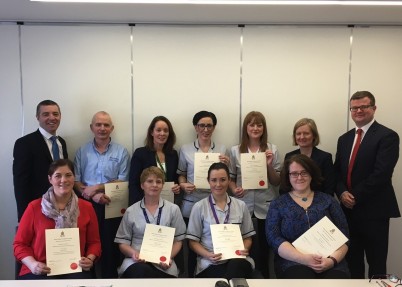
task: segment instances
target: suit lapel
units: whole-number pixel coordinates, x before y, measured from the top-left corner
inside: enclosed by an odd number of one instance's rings
[[[54,161],[53,160],[52,156],[48,147],[46,141],[43,136],[38,129],[36,133],[37,136],[37,140],[32,144],[36,144],[38,145],[38,149],[49,161],[50,162]]]

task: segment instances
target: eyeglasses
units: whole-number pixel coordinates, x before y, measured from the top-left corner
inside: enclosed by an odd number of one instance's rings
[[[206,128],[208,130],[213,130],[211,129],[215,126],[211,124],[197,124],[197,127],[201,129],[202,130],[204,130]]]
[[[295,179],[299,177],[300,175],[303,179],[304,178],[309,176],[309,173],[306,171],[303,171],[299,172],[290,172],[289,175],[290,177]]]
[[[350,111],[352,112],[356,112],[360,109],[362,111],[364,111],[372,107],[372,105],[361,105],[363,106],[351,107],[350,106]]]
[[[372,275],[369,281],[370,282],[374,279],[386,279],[393,283],[398,283],[394,287],[402,285],[402,279],[395,275],[391,274],[381,274],[379,275]],[[385,282],[383,281],[382,281],[384,285]]]

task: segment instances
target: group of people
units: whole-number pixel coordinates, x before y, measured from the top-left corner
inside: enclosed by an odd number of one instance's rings
[[[127,150],[110,139],[114,128],[110,115],[101,111],[94,115],[90,126],[95,138],[78,150],[73,164],[69,161],[65,142],[57,133],[61,115],[59,106],[55,102],[47,100],[38,104],[36,116],[40,126],[37,131],[17,140],[14,149],[13,175],[19,222],[14,244],[15,258],[23,263],[19,279],[45,278],[51,271],[46,264],[44,229],[76,227],[80,228],[81,266],[84,272],[62,275],[61,278],[87,278],[93,275],[94,263],[99,262],[102,278],[164,278],[177,277],[184,264],[188,266],[189,276],[219,278],[252,277],[256,263],[264,278],[269,278],[269,261],[270,247],[274,254],[276,278],[365,278],[365,256],[369,267],[368,275],[387,274],[386,269],[390,218],[401,217],[391,179],[399,154],[399,137],[395,132],[373,120],[376,109],[375,98],[369,91],[359,91],[350,98],[350,112],[356,127],[339,137],[334,165],[331,154],[316,148],[320,141],[317,127],[313,119],[303,118],[294,125],[293,142],[299,148],[286,154],[284,164],[281,163],[277,146],[268,141],[267,123],[262,113],[254,111],[247,114],[243,122],[241,142],[229,149],[211,139],[218,121],[214,113],[203,110],[195,114],[192,121],[196,134],[194,142],[181,146],[179,153],[174,149],[176,138],[171,122],[164,116],[156,116],[148,127],[145,146],[136,149],[131,159]],[[326,258],[316,254],[303,254],[291,244],[326,215],[350,240]],[[170,259],[158,264],[144,261],[139,255],[146,223],[176,228]],[[245,248],[238,253],[245,258],[222,260],[222,254],[214,254],[210,227],[214,224],[238,224]],[[268,188],[246,189],[242,187],[241,156],[245,153],[265,153],[267,169]],[[129,207],[121,218],[105,219],[105,205],[111,200],[104,192],[104,184],[112,181],[129,181]],[[219,153],[219,162],[210,165],[207,178],[210,189],[197,188],[194,182],[194,153]],[[161,197],[163,185],[170,181],[174,204]],[[175,258],[181,258],[183,247],[188,247],[188,262],[175,262]],[[251,258],[250,253],[253,240],[258,241],[259,252]],[[252,218],[257,222],[258,234],[254,229]]]

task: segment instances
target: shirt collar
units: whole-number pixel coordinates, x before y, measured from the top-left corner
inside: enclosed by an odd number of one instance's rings
[[[199,144],[198,139],[194,141],[194,147],[196,148],[197,152],[200,148]],[[215,143],[212,141],[211,140],[211,145],[209,150],[212,150],[213,151],[215,147]]]
[[[369,123],[359,128],[362,129],[363,133],[364,136],[368,130],[374,122],[375,121],[374,117]],[[356,132],[359,129],[356,125],[355,130]]]
[[[229,205],[230,205],[231,201],[231,197],[227,194],[226,193],[227,198],[226,196],[226,203],[227,203],[225,207],[225,211],[224,209],[225,212],[227,210]],[[216,205],[216,203],[214,198],[211,193],[211,198],[213,205]]]
[[[39,127],[39,130],[40,132],[45,138],[51,140],[49,139],[53,136],[55,135],[53,135],[49,133],[44,129],[41,127]],[[55,136],[58,137],[57,134]]]
[[[159,203],[158,208],[162,208],[161,207],[163,208],[164,204],[164,200],[160,197],[159,198]],[[140,202],[140,206],[142,209],[146,209],[144,199],[144,197],[143,197]]]

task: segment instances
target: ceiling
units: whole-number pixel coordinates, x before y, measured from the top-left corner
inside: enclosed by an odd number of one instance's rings
[[[342,24],[351,25],[355,24],[392,25],[402,25],[402,6],[393,6],[383,7],[373,6],[369,7],[357,6],[289,6],[285,5],[275,6],[268,5],[264,6],[256,5],[219,5],[163,4],[94,4],[29,2],[29,0],[0,0],[0,22],[16,21],[33,22],[68,22],[113,23],[152,23],[175,24]]]

